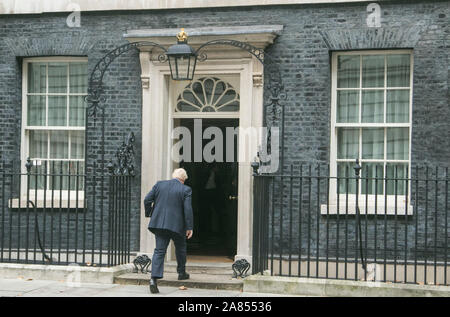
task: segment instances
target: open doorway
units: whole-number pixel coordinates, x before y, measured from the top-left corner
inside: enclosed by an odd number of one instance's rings
[[[216,256],[234,258],[237,250],[237,201],[238,185],[237,142],[238,138],[236,134],[231,135],[226,133],[227,128],[235,128],[239,126],[239,119],[201,119],[202,134],[209,127],[215,127],[221,129],[223,137],[223,159],[207,163],[202,155],[202,161],[195,162],[193,153],[190,161],[182,161],[179,166],[186,169],[189,178],[185,183],[193,189],[192,200],[194,216],[194,237],[188,241],[187,250],[189,256]],[[194,119],[179,119],[176,125],[188,128],[191,133],[191,144],[194,144]],[[203,138],[202,145],[202,150],[212,140]],[[227,147],[226,144],[233,144],[232,148]],[[233,151],[233,153],[227,156],[227,151]],[[234,138],[234,140],[227,140],[227,138]],[[229,157],[233,157],[231,163]]]

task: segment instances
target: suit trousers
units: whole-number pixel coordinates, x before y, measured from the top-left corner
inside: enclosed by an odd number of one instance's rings
[[[156,245],[153,256],[152,260],[152,264],[151,277],[158,279],[163,277],[164,267],[164,259],[166,254],[167,248],[171,240],[173,240],[175,245],[175,251],[177,263],[177,271],[179,274],[185,272],[186,258],[186,236],[180,236],[178,233],[166,231],[168,232],[160,232],[155,235],[156,241]]]

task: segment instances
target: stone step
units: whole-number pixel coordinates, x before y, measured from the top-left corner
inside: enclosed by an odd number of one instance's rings
[[[220,275],[224,275],[232,277],[233,273],[232,266],[233,263],[190,263],[188,262],[186,266],[186,271],[190,274],[201,274]],[[164,266],[164,271],[170,273],[177,273],[176,269],[177,267],[176,262],[167,262]]]
[[[164,286],[179,287],[183,286],[187,288],[211,289],[218,290],[243,290],[243,279],[237,278],[232,278],[231,276],[207,274],[200,274],[190,273],[190,279],[179,281],[177,273],[165,272],[163,279],[158,280],[158,286]],[[131,285],[149,285],[150,274],[134,273],[125,273],[114,278],[114,284]]]

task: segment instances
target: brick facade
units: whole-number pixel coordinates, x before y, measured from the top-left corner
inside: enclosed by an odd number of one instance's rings
[[[414,74],[412,140],[411,159],[413,165],[422,164],[449,166],[450,150],[450,111],[448,95],[450,32],[448,22],[450,10],[448,1],[390,1],[380,4],[382,12],[382,28],[368,28],[366,24],[366,3],[279,6],[176,10],[97,12],[81,13],[81,28],[69,28],[66,24],[67,14],[17,15],[0,15],[0,161],[19,160],[21,116],[21,62],[23,57],[44,56],[87,56],[90,70],[107,51],[127,42],[122,36],[127,30],[145,28],[164,28],[274,24],[284,25],[284,31],[267,51],[279,62],[288,99],[284,103],[286,114],[285,127],[285,163],[312,162],[329,163],[331,83],[331,51],[339,50],[413,48],[414,52]],[[132,51],[117,59],[111,66],[104,80],[106,87],[106,160],[111,160],[115,150],[130,131],[136,134],[136,165],[138,169],[133,191],[132,250],[139,250],[139,234],[141,131],[141,109],[142,105],[139,61],[137,52]],[[99,155],[94,144],[101,138],[98,126],[89,135],[89,152],[92,159]]]

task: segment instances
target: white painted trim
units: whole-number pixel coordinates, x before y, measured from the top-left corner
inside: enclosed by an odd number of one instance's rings
[[[43,198],[39,198],[36,200],[34,200],[34,196],[29,195],[31,199],[35,205],[36,208],[42,208],[58,210],[59,208],[64,209],[68,208],[73,209],[83,209],[85,201],[83,197],[79,197],[77,201],[75,194],[70,200],[66,197],[61,200],[59,196],[56,197],[56,193],[54,199],[48,198],[48,197],[44,200]],[[10,199],[8,203],[8,208],[15,208],[26,209],[27,207],[27,197],[21,196],[20,202],[18,198]],[[30,210],[33,208],[30,203],[28,206]],[[79,196],[83,192],[79,192]]]
[[[56,131],[60,130],[67,131],[83,131],[86,129],[83,127],[76,127],[72,126],[68,127],[62,126],[49,126],[51,127],[43,126],[27,126],[23,128],[26,130],[49,130]]]
[[[205,118],[211,118],[222,119],[229,118],[231,119],[236,118],[238,119],[240,117],[239,112],[215,112],[213,117],[209,113],[201,112],[176,112],[172,114],[172,118],[176,119],[177,118],[194,118],[198,119]]]
[[[24,58],[23,61],[27,63],[32,62],[38,63],[39,62],[87,62],[89,58],[85,57],[76,57],[58,56],[54,56],[52,57],[32,57]]]
[[[24,58],[22,66],[22,103],[21,107],[22,115],[21,129],[20,154],[20,159],[23,163],[24,158],[28,157],[28,138],[26,137],[27,115],[27,111],[28,97],[27,93],[28,89],[28,62]],[[25,166],[21,166],[21,172],[24,173],[25,171]],[[23,191],[23,187],[19,190]]]
[[[69,126],[69,96],[84,96],[87,94],[75,93],[70,93],[69,83],[70,77],[69,71],[67,74],[67,92],[54,94],[48,92],[48,68],[47,66],[46,82],[47,80],[45,93],[28,93],[28,67],[29,63],[49,63],[54,62],[69,63],[86,62],[88,61],[87,57],[77,57],[56,56],[52,57],[40,57],[24,58],[22,62],[22,115],[21,134],[20,159],[22,163],[29,157],[29,141],[28,136],[30,131],[36,130],[43,131],[85,131],[85,127]],[[28,126],[27,116],[28,110],[28,95],[52,96],[54,95],[67,96],[66,105],[66,126]],[[69,150],[68,155],[69,159],[50,159],[49,154],[47,159],[40,159],[43,161],[77,161],[84,162],[84,159],[70,159],[71,143],[71,135],[69,132],[68,137],[68,144]],[[48,118],[48,98],[46,98],[46,125]],[[22,186],[21,191],[22,193],[26,191],[26,182],[22,182],[21,185]],[[25,175],[26,171],[25,165],[21,164],[21,173]],[[47,154],[50,150],[49,143],[49,137],[48,138]],[[45,192],[42,190],[38,190],[38,192]],[[51,190],[47,190],[47,192],[51,192]],[[84,191],[79,191],[77,192],[81,193]],[[75,196],[76,191],[73,192]],[[33,158],[38,160],[38,158]]]
[[[408,123],[337,123],[336,122],[335,127],[353,127],[357,128],[372,127],[380,127],[381,124],[384,127],[408,127],[411,125]]]
[[[409,216],[413,215],[413,211],[414,209],[412,205],[408,205],[406,208],[404,202],[403,204],[399,203],[396,209],[394,204],[388,204],[385,208],[385,205],[378,204],[375,209],[375,205],[371,204],[365,205],[359,204],[360,214],[363,215],[384,215]],[[339,209],[337,203],[328,205],[324,204],[321,205],[321,215],[338,215],[342,216],[351,215],[356,215],[356,204],[346,204],[340,201]]]
[[[40,208],[44,206],[44,200],[46,208],[51,208],[53,201],[53,208],[55,209],[60,208],[59,204],[61,201],[61,208],[67,207],[74,208],[83,208],[84,200],[84,190],[77,190],[79,191],[74,190],[32,190],[30,188],[29,193],[22,193],[20,200],[20,204],[21,208],[26,208],[27,196],[36,204],[36,207]],[[9,206],[14,206],[11,208],[17,208],[19,205],[19,198],[9,199]],[[25,178],[27,177],[21,176]]]
[[[142,162],[141,201],[155,183],[159,180],[169,178],[174,165],[170,159],[170,134],[175,120],[181,117],[199,117],[199,113],[175,116],[168,105],[172,102],[173,96],[169,91],[170,71],[168,65],[150,61],[151,53],[142,51],[140,55],[142,74],[150,79],[150,88],[143,87],[142,136]],[[241,127],[262,127],[263,111],[262,97],[263,87],[253,85],[253,73],[262,73],[263,69],[259,61],[254,58],[241,58],[229,60],[209,60],[196,66],[196,75],[203,75],[236,74],[240,77],[240,106],[239,118]],[[238,240],[236,259],[243,258],[251,261],[252,249],[252,213],[253,209],[252,186],[252,175],[250,162],[239,162],[238,207]],[[144,211],[143,204],[141,204],[141,236],[140,253],[152,254],[155,245],[154,238],[147,230],[149,219],[144,217]],[[240,150],[246,150],[256,156],[257,144],[249,144],[249,148]],[[230,114],[208,113],[207,117],[224,118]],[[171,246],[168,251],[168,258],[173,257],[173,250]]]
[[[259,37],[264,38],[270,34],[273,36],[280,35],[283,30],[283,25],[247,25],[245,26],[216,26],[188,27],[184,29],[190,38],[209,37],[217,37],[232,36],[237,39],[245,35],[247,43],[252,38]],[[143,28],[144,29],[129,30],[124,34],[124,38],[169,38],[173,40],[176,35],[180,32],[180,28],[147,29]],[[192,44],[190,39],[188,43]]]
[[[179,0],[98,0],[94,1],[90,0],[78,0],[76,1],[70,0],[3,0],[0,6],[0,14],[37,14],[51,12],[72,12],[76,10],[85,11],[104,11],[127,10],[147,10],[170,9],[195,8],[218,7],[264,6],[271,5],[315,4],[336,4],[343,3],[374,2],[371,0],[197,0],[193,1]]]
[[[391,160],[387,159],[387,144],[386,140],[387,134],[385,130],[384,135],[384,157],[382,160],[362,159],[359,152],[359,158],[361,162],[400,163],[408,163],[409,169],[408,174],[411,178],[411,146],[412,128],[413,86],[413,72],[414,74],[413,56],[414,52],[410,49],[404,49],[402,50],[377,50],[338,52],[333,52],[331,60],[332,79],[331,104],[330,159],[330,176],[336,177],[337,173],[337,162],[355,162],[350,159],[337,159],[337,128],[342,127],[353,127],[357,128],[370,127],[381,127],[385,128],[392,127],[405,127],[409,128],[409,160]],[[409,119],[409,123],[337,123],[336,121],[337,99],[337,90],[351,90],[345,88],[337,89],[337,57],[341,55],[378,55],[382,54],[410,54],[410,87],[402,87],[399,89],[410,89]],[[379,210],[386,207],[386,211],[389,215],[392,206],[395,205],[395,196],[391,195],[387,195],[387,206],[384,206],[384,195],[380,194],[377,202]],[[335,179],[330,179],[330,206],[336,206],[337,202],[337,198],[336,189],[337,183]],[[386,87],[387,83],[386,57],[385,56],[384,87],[384,115],[384,122],[386,121],[386,91],[390,89]],[[362,66],[360,63],[360,83],[359,88],[352,89],[359,91],[359,116],[361,116],[362,80]],[[375,199],[373,197],[369,199],[368,213],[375,213],[370,203],[374,203]],[[398,214],[405,214],[405,203],[398,205]],[[411,196],[411,182],[409,182],[408,194],[408,205],[410,204]],[[346,195],[339,195],[340,207],[345,200]],[[364,204],[366,196],[360,193],[360,201]],[[322,206],[321,210],[321,214],[327,214],[327,209]],[[360,144],[360,151],[362,148],[362,138],[360,134],[359,140]],[[364,208],[360,207],[362,214]],[[399,200],[404,196],[399,195]],[[383,191],[385,189],[383,180]],[[412,212],[412,208],[408,213]],[[379,90],[381,88],[374,88]]]
[[[361,55],[372,55],[393,54],[411,54],[413,50],[409,49],[384,49],[380,50],[364,50],[344,51],[339,51],[333,52],[333,55]]]
[[[337,55],[333,53],[331,60],[331,71],[332,81],[331,90],[331,110],[330,139],[330,176],[337,175],[337,166],[336,162],[337,154],[336,116],[336,111],[337,89],[336,91],[337,83]],[[336,196],[336,187],[337,185],[335,180],[330,178],[329,190],[330,196],[330,200],[334,201]]]

